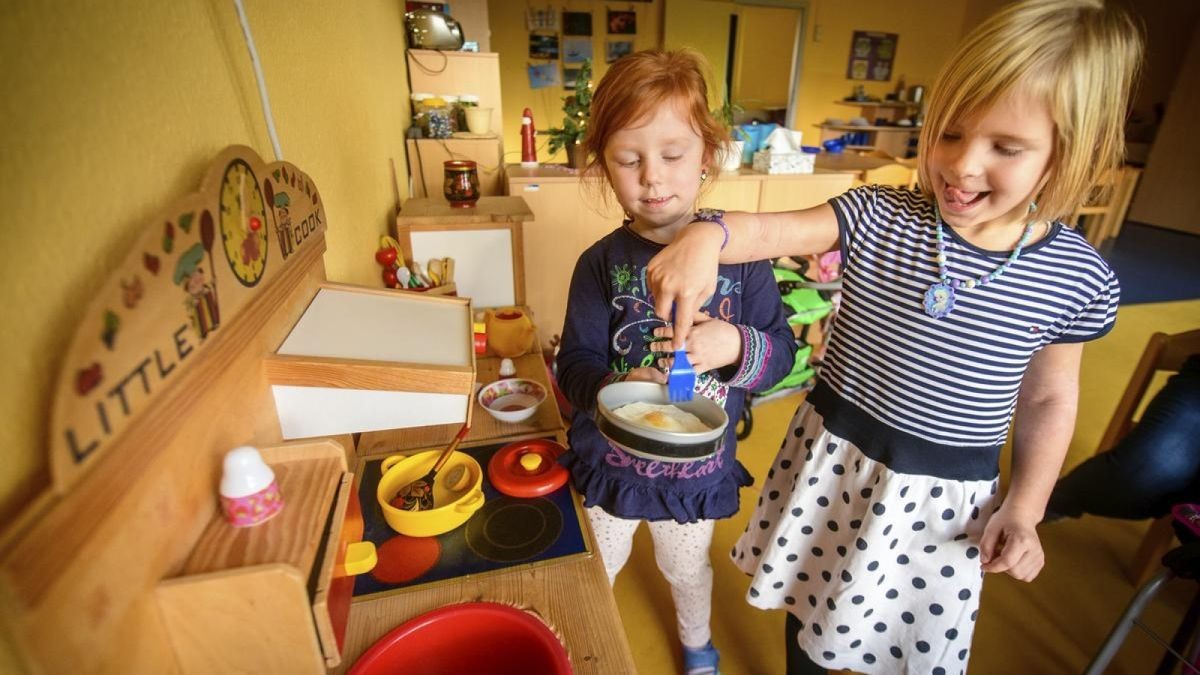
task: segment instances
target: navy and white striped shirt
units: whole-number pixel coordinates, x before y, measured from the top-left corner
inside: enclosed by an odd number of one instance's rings
[[[931,203],[912,191],[865,185],[830,200],[838,219],[844,264],[843,295],[821,374],[823,391],[814,392],[814,406],[827,417],[832,408],[850,406],[843,428],[870,427],[851,432],[851,443],[877,446],[877,454],[888,456],[896,444],[915,450],[987,449],[983,463],[993,465],[1007,435],[1021,380],[1034,353],[1049,344],[1090,340],[1104,335],[1114,325],[1119,289],[1115,273],[1078,232],[1055,222],[1048,235],[1026,248],[1002,276],[986,285],[957,290],[952,314],[936,320],[925,313],[922,300],[930,285],[938,282],[935,209]],[[997,269],[1011,252],[985,251],[966,242],[948,226],[943,228],[951,278],[976,279]],[[983,478],[994,469],[982,466],[963,472],[946,467],[949,474]]]

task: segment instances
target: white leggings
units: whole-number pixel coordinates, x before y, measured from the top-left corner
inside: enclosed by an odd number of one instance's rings
[[[679,635],[683,646],[694,648],[704,647],[711,638],[710,624],[713,571],[708,557],[713,535],[714,520],[702,520],[691,524],[680,524],[674,521],[647,522],[653,541],[657,566],[670,585],[675,606]],[[634,534],[641,520],[618,518],[597,507],[589,507],[587,511],[611,585],[630,556]]]

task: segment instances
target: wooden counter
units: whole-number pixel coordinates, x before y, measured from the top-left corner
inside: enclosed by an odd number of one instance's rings
[[[534,380],[547,389],[547,397],[531,419],[520,423],[500,422],[485,411],[479,403],[477,395],[473,397],[472,428],[464,440],[464,445],[475,445],[534,435],[556,437],[560,443],[565,443],[565,428],[549,383],[544,362],[540,353],[530,353],[513,359],[517,371],[516,377]],[[450,424],[404,429],[367,432],[362,434],[357,445],[357,455],[370,456],[412,451],[447,444],[459,430],[459,424]],[[476,382],[487,385],[498,379],[500,358],[495,356],[483,356],[476,360]]]
[[[533,212],[533,219],[523,222],[526,302],[537,319],[540,343],[548,348],[553,336],[561,334],[571,276],[578,256],[590,245],[620,225],[622,212],[610,188],[591,180],[581,180],[578,174],[560,165],[544,165],[532,170],[509,164],[506,168],[508,194],[522,197]],[[698,205],[734,211],[767,212],[801,209],[815,206],[849,189],[856,179],[874,162],[886,162],[872,158],[860,158],[865,164],[854,169],[839,162],[832,169],[822,166],[823,154],[818,157],[818,170],[812,174],[766,174],[745,168],[736,173],[724,173],[716,176],[702,194]]]
[[[568,649],[576,674],[636,673],[621,620],[599,554],[585,556],[566,558],[533,566],[518,566],[505,570],[417,588],[384,597],[364,599],[353,603],[343,653],[343,666],[334,672],[344,672],[367,648],[393,628],[414,617],[445,605],[476,601],[500,602],[535,612],[561,635]],[[518,377],[536,380],[548,389],[548,397],[531,420],[517,424],[497,422],[474,401],[473,426],[461,447],[467,448],[518,439],[555,435],[563,442],[565,433],[540,354],[530,353],[514,359]],[[452,426],[364,433],[358,442],[358,455],[365,456],[440,448],[458,431]],[[499,357],[487,356],[477,360],[478,381],[487,384],[498,378]],[[583,527],[590,551],[598,551],[589,527]]]

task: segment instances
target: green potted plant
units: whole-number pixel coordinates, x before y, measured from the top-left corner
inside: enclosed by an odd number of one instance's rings
[[[587,123],[590,116],[590,109],[592,94],[591,71],[591,63],[589,58],[582,63],[577,77],[574,95],[564,97],[564,113],[563,126],[549,129],[547,133],[550,135],[549,150],[552,154],[563,148],[567,153],[568,166],[578,169],[582,169],[586,159],[583,152],[582,141],[585,135]]]
[[[722,172],[734,172],[740,169],[746,140],[746,134],[734,121],[736,116],[744,111],[743,107],[733,102],[726,94],[720,107],[716,108],[711,111],[712,116],[726,127],[730,134],[730,140],[727,146],[718,152],[716,160]]]

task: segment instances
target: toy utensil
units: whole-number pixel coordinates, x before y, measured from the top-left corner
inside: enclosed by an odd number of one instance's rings
[[[423,270],[419,263],[415,261],[413,261],[411,268],[413,275],[419,280],[421,288],[428,288],[433,286],[432,282]]]
[[[442,260],[434,258],[431,258],[426,265],[426,272],[435,286],[441,285],[444,281],[444,273]]]
[[[686,342],[680,348],[674,352],[672,365],[668,375],[667,383],[669,400],[673,403],[693,400],[696,379],[695,373],[686,354]],[[672,311],[672,324],[675,320],[675,310],[673,306]]]
[[[438,457],[433,466],[427,474],[400,489],[397,494],[398,503],[394,503],[400,509],[410,511],[422,511],[434,508],[433,488],[436,475],[456,449],[469,430],[469,420],[463,426],[448,446]]]

